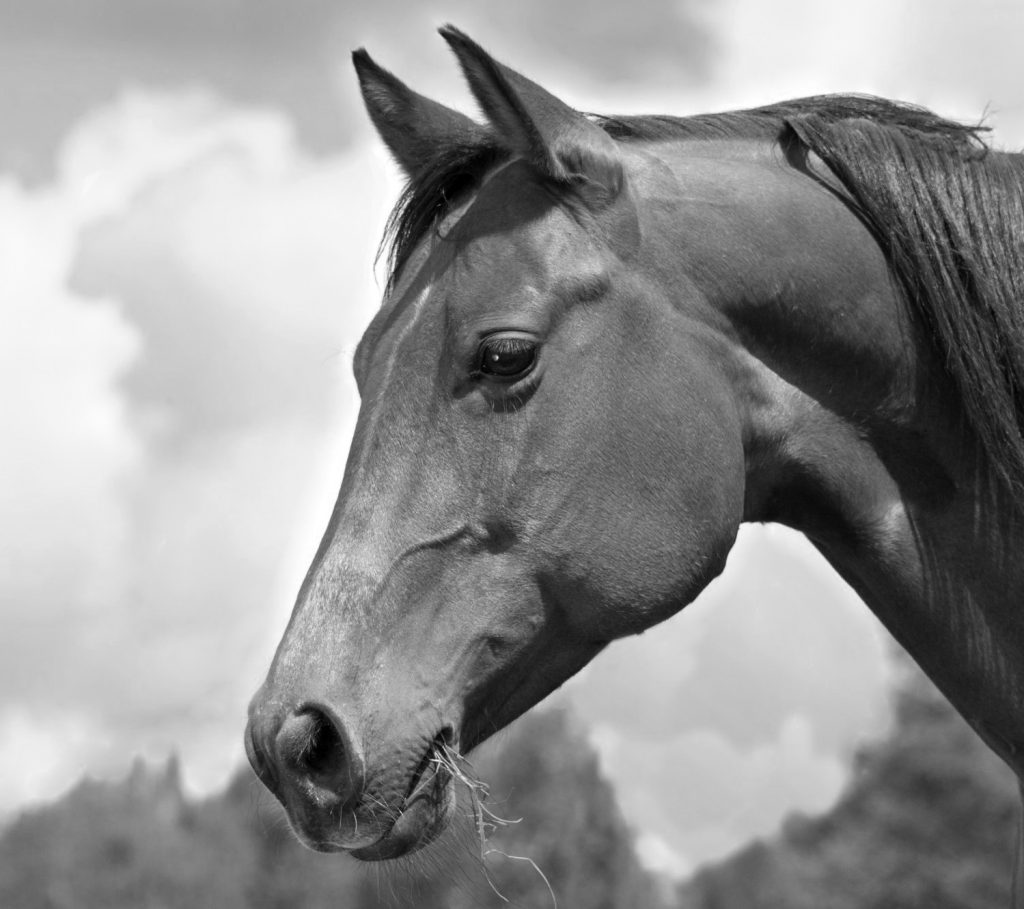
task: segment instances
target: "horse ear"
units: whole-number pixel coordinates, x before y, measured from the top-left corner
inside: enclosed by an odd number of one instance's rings
[[[372,121],[386,146],[409,177],[416,177],[434,161],[441,150],[457,145],[474,145],[487,143],[489,134],[486,128],[464,115],[413,91],[400,80],[375,62],[363,48],[351,54],[364,101]]]
[[[559,183],[588,185],[601,190],[600,195],[605,202],[613,200],[623,186],[623,170],[615,142],[603,129],[537,84],[495,60],[469,37],[451,25],[445,25],[439,32],[452,48],[463,70],[472,92],[501,138],[549,178]]]

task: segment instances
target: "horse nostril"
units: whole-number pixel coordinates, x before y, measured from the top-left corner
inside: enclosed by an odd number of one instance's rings
[[[286,718],[277,735],[276,742],[277,752],[282,762],[293,770],[325,788],[329,788],[343,798],[356,794],[361,786],[361,763],[350,744],[341,723],[327,710],[315,705],[306,705]]]

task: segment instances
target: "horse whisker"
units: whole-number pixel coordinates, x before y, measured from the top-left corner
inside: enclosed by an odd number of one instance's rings
[[[489,875],[486,863],[487,856],[495,854],[511,860],[528,862],[541,878],[551,895],[553,907],[557,909],[557,899],[550,882],[533,859],[525,856],[511,855],[490,845],[488,841],[490,834],[503,827],[520,823],[523,818],[511,819],[503,818],[487,807],[485,803],[490,794],[489,787],[475,775],[467,759],[459,752],[446,743],[442,743],[431,760],[440,768],[444,768],[454,779],[465,787],[469,794],[473,821],[480,848],[480,857],[485,878],[492,891],[505,902],[510,902],[498,889]]]

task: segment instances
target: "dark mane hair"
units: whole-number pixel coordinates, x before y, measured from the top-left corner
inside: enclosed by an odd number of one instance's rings
[[[387,250],[387,290],[393,289],[397,276],[418,242],[433,230],[458,201],[476,188],[485,174],[494,166],[510,155],[495,142],[494,144],[452,145],[446,148],[439,148],[433,160],[414,177],[408,181],[390,214],[379,246],[378,257]]]
[[[832,169],[877,239],[907,302],[923,322],[957,389],[968,420],[995,475],[1018,494],[1024,489],[1024,157],[990,151],[980,136],[984,129],[948,121],[925,109],[869,96],[815,96],[750,110],[679,118],[666,116],[592,117],[611,137],[624,142],[796,137]],[[433,164],[409,183],[391,214],[381,247],[389,247],[389,287],[416,245],[459,200],[476,187],[485,173],[508,155],[495,138],[494,143],[439,149]]]
[[[826,162],[850,193],[863,219],[872,228],[905,298],[929,334],[958,393],[967,422],[973,430],[990,470],[1019,497],[1024,491],[1024,157],[988,151],[974,130],[921,131],[865,119],[833,123],[812,114],[789,121],[800,140]]]

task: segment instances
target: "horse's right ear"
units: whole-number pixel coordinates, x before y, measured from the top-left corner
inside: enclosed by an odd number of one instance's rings
[[[489,134],[486,128],[464,115],[415,92],[392,74],[375,63],[364,49],[358,49],[352,55],[363,98],[370,116],[383,141],[398,163],[409,177],[416,177],[433,162],[440,151],[454,145],[476,145],[486,143]]]
[[[616,143],[602,128],[536,83],[497,61],[478,44],[457,28],[447,24],[439,30],[456,55],[472,92],[500,137],[512,151],[521,155],[547,177],[557,183],[574,186],[585,200],[599,206],[614,200],[623,188],[624,172]]]

